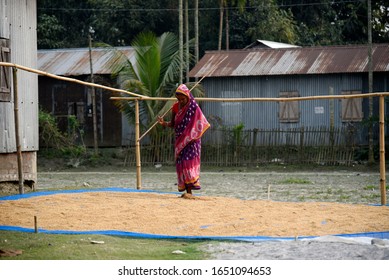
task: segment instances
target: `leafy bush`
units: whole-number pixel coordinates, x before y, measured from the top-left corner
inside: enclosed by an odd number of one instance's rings
[[[79,128],[79,124],[77,118],[74,116],[68,116],[68,133],[61,132],[55,118],[51,114],[40,109],[39,112],[39,137],[41,146],[43,146],[47,149],[51,148],[51,149],[55,150],[51,153],[55,156],[62,156],[72,158],[80,158],[86,154],[86,147],[83,145],[76,145],[75,142],[78,137],[78,132],[80,132],[81,138],[83,133]]]

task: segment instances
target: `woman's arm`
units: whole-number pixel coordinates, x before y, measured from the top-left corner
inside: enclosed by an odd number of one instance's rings
[[[164,127],[174,127],[174,124],[175,114],[173,111],[172,116],[172,120],[169,122],[164,121],[162,117],[158,116],[158,122]]]

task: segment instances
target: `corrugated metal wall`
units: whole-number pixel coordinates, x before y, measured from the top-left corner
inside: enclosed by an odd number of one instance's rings
[[[209,78],[204,80],[203,82],[207,97],[241,97],[245,98],[262,97],[279,97],[279,92],[290,91],[297,91],[300,97],[324,95],[330,95],[330,88],[333,88],[333,94],[338,95],[343,91],[357,90],[362,91],[362,83],[361,74],[341,74],[339,75],[280,76],[264,77],[243,77]],[[245,129],[274,129],[291,127],[312,126],[329,126],[330,122],[332,102],[334,110],[333,111],[334,122],[335,126],[341,126],[342,122],[340,117],[341,105],[339,100],[331,100],[308,100],[299,102],[300,120],[296,123],[281,123],[278,118],[279,110],[279,104],[276,102],[243,102],[239,103],[219,102],[203,102],[202,107],[204,112],[210,119],[219,118],[223,121],[222,125],[233,126],[241,122],[245,125]]]
[[[36,1],[18,0],[8,1],[4,0],[0,0],[1,13],[0,26],[0,37],[9,39],[10,45],[11,62],[33,68],[37,69],[37,51],[36,20],[37,16],[36,11]],[[38,82],[37,75],[24,71],[18,70],[18,82],[19,104],[21,135],[22,140],[21,143],[23,151],[37,151],[39,139],[38,134]],[[13,108],[13,98],[11,102],[0,102],[0,153],[10,153],[16,151],[14,123]]]
[[[299,107],[300,117],[298,122],[284,123],[279,120],[280,105],[276,102],[243,102],[239,103],[219,102],[203,102],[201,106],[214,128],[219,124],[230,128],[243,122],[245,130],[259,129],[263,130],[317,127],[324,127],[329,128],[332,117],[335,127],[349,126],[354,124],[341,121],[342,103],[341,99],[320,99],[316,100],[299,101]],[[356,91],[367,92],[367,73],[351,74],[307,75],[243,77],[205,78],[203,82],[207,97],[241,97],[245,98],[262,97],[279,97],[279,92],[296,91],[302,97],[334,94],[339,95],[344,91]],[[388,91],[388,75],[380,73],[374,77],[374,91]],[[359,128],[355,141],[360,144],[367,144],[367,126],[356,123]],[[364,119],[368,119],[368,98],[364,98],[362,104]],[[373,115],[378,116],[378,99],[374,99],[374,110]],[[374,126],[374,133],[378,136],[378,122]],[[284,142],[281,138],[280,145]]]

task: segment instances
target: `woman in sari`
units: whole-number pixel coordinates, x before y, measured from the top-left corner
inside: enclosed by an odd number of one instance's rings
[[[192,195],[192,190],[197,190],[201,189],[199,178],[200,173],[201,141],[201,137],[206,130],[210,127],[210,125],[201,110],[190,91],[185,84],[181,84],[176,91],[176,97],[178,101],[172,106],[172,118],[170,122],[165,122],[162,117],[158,117],[158,121],[162,126],[175,128],[175,151],[176,169],[178,181],[178,191],[182,192],[187,191],[181,196],[185,198],[190,198]]]

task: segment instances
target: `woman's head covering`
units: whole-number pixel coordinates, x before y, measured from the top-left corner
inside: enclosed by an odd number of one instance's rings
[[[188,99],[191,99],[191,95],[190,91],[185,84],[181,84],[176,90],[176,95],[178,94],[182,94],[188,97]]]

